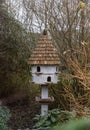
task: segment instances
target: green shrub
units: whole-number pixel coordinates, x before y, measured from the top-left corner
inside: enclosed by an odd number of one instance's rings
[[[84,119],[80,119],[72,120],[66,123],[67,124],[60,125],[54,128],[53,130],[90,130],[90,118],[86,118]]]
[[[8,108],[6,107],[4,107],[0,106],[0,130],[8,130],[9,129],[7,123],[8,119],[9,121],[10,116],[10,112]]]
[[[58,125],[59,123],[62,124],[64,122],[68,121],[70,119],[75,118],[76,114],[75,112],[63,111],[58,110],[60,109],[52,109],[54,110],[50,110],[47,115],[44,116],[38,115],[35,116],[37,117],[33,118],[39,121],[35,124],[34,128],[45,129],[43,130],[47,129],[45,130],[52,128],[54,126]]]

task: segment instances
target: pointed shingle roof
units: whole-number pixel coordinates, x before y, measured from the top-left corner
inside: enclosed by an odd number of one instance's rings
[[[49,39],[48,38],[47,34],[44,32],[37,44],[35,49],[32,54],[29,60],[29,64],[34,65],[56,65],[60,64],[60,60],[57,52],[55,48],[52,44],[52,41]]]

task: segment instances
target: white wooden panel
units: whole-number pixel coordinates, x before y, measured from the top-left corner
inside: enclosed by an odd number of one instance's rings
[[[41,93],[41,99],[48,99],[48,86],[42,86]]]
[[[32,66],[32,80],[34,83],[41,84],[45,84],[47,81],[47,77],[50,76],[51,78],[51,82],[53,83],[57,83],[58,81],[58,75],[55,73],[57,72],[56,69],[57,66],[40,66],[41,70],[41,73],[40,71],[41,74],[36,74],[37,72],[37,66]]]

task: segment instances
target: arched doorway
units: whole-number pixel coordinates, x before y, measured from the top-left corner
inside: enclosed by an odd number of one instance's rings
[[[49,75],[47,78],[47,82],[51,82],[51,77]]]

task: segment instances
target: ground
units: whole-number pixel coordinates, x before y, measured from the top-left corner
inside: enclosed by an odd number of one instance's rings
[[[34,126],[35,122],[33,119],[34,116],[35,118],[35,115],[40,113],[40,106],[37,102],[36,103],[34,99],[31,101],[30,101],[26,99],[19,101],[9,104],[8,103],[8,108],[9,108],[11,113],[11,117],[9,123],[10,128],[12,128],[12,130],[22,129],[23,130],[27,128],[32,128]]]

